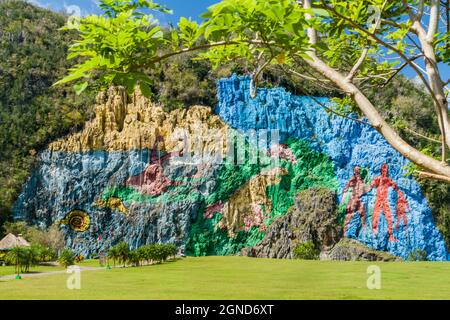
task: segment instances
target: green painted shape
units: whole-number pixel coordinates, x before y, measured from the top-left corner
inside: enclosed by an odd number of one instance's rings
[[[269,186],[266,191],[268,196],[272,203],[272,210],[264,223],[269,226],[272,221],[278,217],[286,214],[288,210],[294,203],[294,198],[297,193],[303,190],[316,187],[324,187],[336,191],[338,184],[334,170],[334,165],[327,155],[312,150],[306,140],[289,139],[287,143],[296,157],[297,165],[285,160],[281,160],[281,167],[288,170],[288,174],[283,176],[279,184]],[[242,231],[238,232],[236,236],[230,239],[226,231],[215,228],[221,218],[221,214],[215,214],[213,219],[206,219],[202,216],[206,207],[206,203],[200,210],[196,220],[192,223],[189,239],[186,247],[188,255],[198,256],[213,255],[228,255],[238,253],[242,248],[256,245],[261,242],[265,234],[256,227],[252,227],[248,232]],[[245,163],[239,166],[226,165],[221,169],[217,186],[206,202],[209,206],[220,200],[225,201],[238,189],[268,166]]]
[[[115,186],[106,188],[102,195],[102,200],[107,200],[110,198],[115,197],[120,199],[124,202],[136,202],[140,203],[145,202],[149,203],[168,202],[194,201],[198,201],[198,199],[201,195],[187,185],[185,186],[180,186],[170,187],[167,192],[157,196],[148,195],[140,193],[138,190],[132,187],[120,186]]]

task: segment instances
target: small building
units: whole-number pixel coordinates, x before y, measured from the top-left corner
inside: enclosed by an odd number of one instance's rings
[[[7,251],[12,249],[16,247],[28,247],[31,245],[23,238],[22,238],[20,234],[16,236],[11,233],[10,233],[4,237],[0,242],[0,252],[3,251]]]

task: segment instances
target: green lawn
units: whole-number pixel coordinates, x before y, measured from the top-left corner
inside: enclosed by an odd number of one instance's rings
[[[130,268],[117,268],[110,270],[84,271],[81,275],[81,290],[70,290],[66,288],[67,274],[61,274],[18,280],[0,280],[0,299],[224,299],[431,299],[450,299],[450,263],[412,262],[385,263],[309,261],[260,259],[240,257],[203,257],[201,258],[189,258],[159,265]],[[368,276],[367,267],[374,264],[381,268],[382,280],[380,290],[368,290],[366,284]]]

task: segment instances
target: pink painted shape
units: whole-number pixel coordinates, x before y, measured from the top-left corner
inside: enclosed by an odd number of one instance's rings
[[[269,155],[272,157],[278,156],[280,159],[284,159],[289,161],[293,163],[293,164],[297,164],[297,161],[295,156],[292,151],[287,145],[281,144],[275,144],[270,148]]]
[[[212,219],[214,215],[214,213],[222,213],[223,207],[223,203],[219,201],[219,202],[216,203],[206,208],[204,215],[204,218],[208,219]]]
[[[253,215],[244,217],[244,229],[245,231],[249,231],[253,226],[258,226],[260,230],[265,230],[266,228],[265,224],[264,223],[264,214],[260,205],[258,204],[252,203],[251,205],[253,213],[255,213]]]

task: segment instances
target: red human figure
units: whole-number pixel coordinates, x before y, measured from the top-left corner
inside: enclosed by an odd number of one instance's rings
[[[359,212],[361,216],[362,224],[363,229],[366,221],[366,216],[365,207],[364,203],[361,201],[361,197],[366,193],[366,186],[360,175],[360,169],[357,165],[354,169],[354,174],[352,178],[348,181],[343,191],[341,203],[345,194],[349,188],[352,188],[352,195],[350,200],[347,206],[346,213],[346,217],[344,227],[344,236],[346,236],[346,232],[348,225],[355,213]]]
[[[407,203],[398,187],[392,179],[388,175],[388,164],[383,164],[381,168],[381,175],[375,178],[372,182],[368,191],[369,192],[375,187],[377,188],[377,192],[372,221],[372,225],[373,233],[376,234],[378,233],[378,227],[380,211],[382,210],[386,218],[388,223],[388,227],[389,241],[397,241],[393,234],[393,221],[388,199],[388,191],[391,186],[399,195],[400,210],[397,204],[397,214],[402,216],[406,223],[406,215],[405,213],[407,208],[403,203]]]
[[[408,203],[405,198],[404,194],[399,190],[397,190],[398,194],[397,207],[397,217],[396,230],[398,230],[400,222],[402,218],[406,229],[406,233],[408,233],[408,226],[406,214],[406,211],[410,211],[410,208]]]

